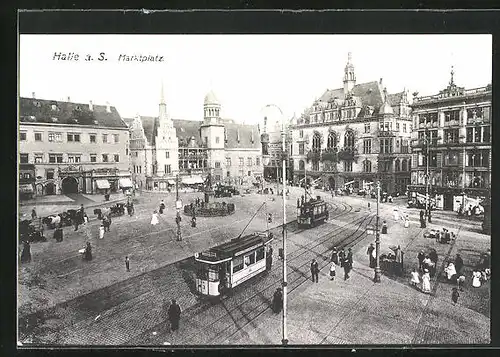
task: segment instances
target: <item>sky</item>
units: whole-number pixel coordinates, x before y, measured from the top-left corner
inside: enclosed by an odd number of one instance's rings
[[[265,109],[267,104],[277,105],[286,117],[297,116],[327,89],[343,88],[344,68],[350,51],[358,83],[382,80],[388,92],[395,93],[407,89],[412,93],[418,91],[420,95],[432,95],[445,88],[450,80],[450,69],[454,66],[456,84],[468,89],[488,85],[492,80],[492,35],[21,35],[19,46],[19,95],[31,98],[33,91],[39,99],[66,100],[69,96],[72,102],[102,104],[108,102],[117,109],[122,117],[132,117],[136,115],[157,116],[162,81],[169,115],[177,119],[203,120],[203,98],[209,90],[213,90],[222,105],[222,117],[245,123],[257,123],[264,117],[280,116],[278,109]],[[163,56],[164,62],[130,62],[118,61],[119,54]],[[79,61],[59,61],[53,59],[54,53],[71,53],[79,53]],[[91,54],[95,59],[104,51],[107,61],[84,61],[84,55]]]

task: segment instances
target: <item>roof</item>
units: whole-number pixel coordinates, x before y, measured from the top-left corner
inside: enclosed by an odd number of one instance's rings
[[[230,241],[210,249],[210,251],[214,252],[217,256],[222,258],[226,257],[230,257],[239,252],[246,249],[259,244],[263,244],[267,243],[273,239],[266,236],[257,233],[253,233],[242,237],[233,239]]]
[[[231,119],[222,119],[221,121],[224,125],[226,132],[227,142],[225,142],[225,148],[231,149],[244,148],[260,149],[260,139],[257,125],[249,125],[236,123]],[[194,147],[203,147],[203,142],[200,135],[200,127],[203,123],[203,121],[176,119],[172,119],[173,123],[179,143],[179,147],[187,147],[192,145],[191,140],[194,136],[195,142]],[[153,146],[155,143],[155,138],[157,134],[159,125],[159,117],[141,116],[142,124],[147,141]],[[129,123],[133,122],[134,118],[126,118],[125,121]],[[252,141],[252,131],[253,133],[253,144]],[[238,140],[239,133],[239,142]]]
[[[383,99],[379,84],[380,83],[376,81],[371,82],[356,84],[353,88],[351,92],[353,96],[358,97],[361,101],[363,105],[369,105],[377,108],[383,103]],[[344,100],[344,88],[337,88],[339,89],[326,90],[324,94],[319,98],[319,101],[327,102],[332,101],[336,98]]]
[[[204,104],[220,104],[220,103],[217,98],[214,92],[213,91],[209,91],[206,95],[204,99]]]
[[[94,105],[91,111],[88,104],[32,98],[28,98],[20,97],[19,112],[20,122],[53,123],[72,125],[82,125],[97,126],[111,128],[127,128],[127,125],[114,106],[110,106],[110,112],[107,112],[107,105]],[[53,104],[55,109],[53,110]]]
[[[122,118],[125,122],[128,127],[130,128],[135,119],[133,118]]]
[[[234,123],[224,122],[225,132],[225,148],[230,149],[247,148],[260,149],[260,139],[257,125],[251,125]]]

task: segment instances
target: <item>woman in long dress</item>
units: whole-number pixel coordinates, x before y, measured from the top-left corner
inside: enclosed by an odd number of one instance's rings
[[[331,262],[330,271],[330,280],[334,280],[334,279],[336,275],[336,266],[335,262]]]
[[[156,212],[156,209],[152,215],[151,221],[151,225],[154,226],[158,224],[159,222],[157,211]]]
[[[450,262],[446,268],[445,267],[445,271],[447,279],[447,280],[451,280],[452,277],[457,274],[454,263]]]
[[[420,279],[419,274],[417,269],[415,268],[411,274],[411,285],[416,287],[420,283]]]
[[[481,273],[477,271],[475,271],[472,273],[473,277],[472,286],[477,288],[481,286],[480,277],[481,279]]]
[[[426,293],[430,293],[431,292],[430,281],[430,277],[428,269],[425,269],[422,278],[422,292]]]

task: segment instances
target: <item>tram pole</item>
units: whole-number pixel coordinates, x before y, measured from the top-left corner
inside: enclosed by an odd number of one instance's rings
[[[282,118],[282,181],[283,215],[283,233],[282,231],[283,239],[283,332],[282,345],[288,345],[286,320],[287,318],[287,271],[286,248],[286,183],[286,138],[284,118]]]
[[[379,221],[379,212],[380,190],[380,181],[378,181],[377,184],[377,201],[376,208],[377,212],[376,219],[376,226],[375,230],[376,238],[375,244],[376,242],[376,264],[375,271],[374,282],[379,283],[380,283],[381,279],[380,256],[380,242]]]

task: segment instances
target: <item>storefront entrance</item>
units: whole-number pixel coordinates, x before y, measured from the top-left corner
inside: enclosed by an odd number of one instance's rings
[[[453,194],[444,194],[444,204],[443,209],[446,210],[453,210]]]
[[[62,192],[63,194],[67,194],[78,193],[78,184],[77,180],[73,177],[69,176],[71,177],[67,177],[62,180]]]

